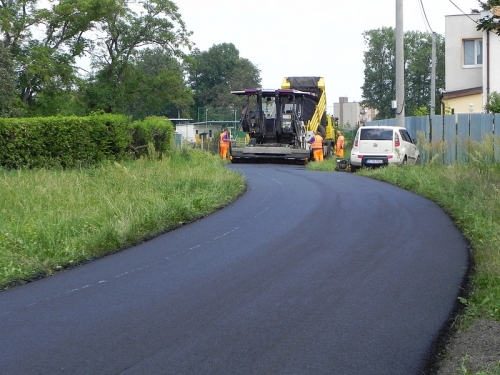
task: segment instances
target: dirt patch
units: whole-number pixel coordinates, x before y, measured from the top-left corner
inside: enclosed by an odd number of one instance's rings
[[[439,364],[439,368],[436,375],[478,374],[500,374],[500,322],[478,319],[473,323],[468,331],[456,333],[451,339],[444,354],[444,358]]]

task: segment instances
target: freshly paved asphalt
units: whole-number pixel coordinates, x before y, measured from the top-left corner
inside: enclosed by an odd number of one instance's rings
[[[445,213],[432,202],[393,186],[348,173],[311,172],[300,167],[271,165],[237,165],[248,179],[248,191],[233,204],[208,217],[130,249],[54,276],[0,293],[0,373],[9,375],[80,374],[389,374],[420,374],[428,360],[432,345],[453,309],[469,260],[467,243]]]

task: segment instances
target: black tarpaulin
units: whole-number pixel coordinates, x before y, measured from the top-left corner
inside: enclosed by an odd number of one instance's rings
[[[321,90],[318,87],[318,82],[321,77],[287,77],[287,79],[290,84],[290,88],[302,91],[312,92],[318,95],[318,98],[321,94]]]

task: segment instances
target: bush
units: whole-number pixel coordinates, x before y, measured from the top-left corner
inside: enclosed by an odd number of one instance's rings
[[[170,121],[162,117],[149,117],[143,120],[136,121],[132,123],[132,143],[129,148],[134,152],[136,157],[147,156],[151,159],[154,158],[161,158],[163,155],[168,153],[171,149],[173,139],[174,127]],[[154,148],[148,146],[152,144]]]
[[[59,167],[66,168],[92,165],[108,159],[114,160],[122,158],[127,154],[127,150],[131,143],[130,121],[126,116],[106,114],[99,114],[86,117],[52,117],[0,119],[0,166],[8,169],[25,168],[46,168]]]
[[[485,104],[485,109],[487,112],[496,113],[500,113],[500,94],[497,92],[492,92],[488,97],[488,101],[486,105]]]

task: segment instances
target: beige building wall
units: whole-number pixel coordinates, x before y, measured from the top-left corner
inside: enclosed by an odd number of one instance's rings
[[[487,15],[488,11],[483,11],[479,14],[445,16],[446,35],[445,39],[446,45],[446,84],[445,103],[455,109],[455,113],[469,113],[472,104],[473,112],[483,112],[489,94],[493,92],[500,92],[500,71],[497,67],[500,60],[500,38],[493,32],[477,31],[475,25],[470,18],[477,20]],[[472,40],[479,40],[482,46],[482,64],[470,65],[464,65],[464,42]],[[482,90],[482,95],[476,95],[477,89]],[[456,91],[460,92],[460,98]]]
[[[484,32],[483,37],[483,48],[486,56],[486,51],[489,51],[489,58],[486,58],[483,64],[483,84],[483,104],[487,103],[487,92],[489,88],[489,93],[496,92],[500,93],[500,68],[499,70],[500,62],[500,37],[496,34],[492,32],[489,33],[489,41],[488,39],[487,32]]]
[[[341,97],[338,103],[334,103],[333,107],[334,111],[333,116],[339,118],[339,126],[348,126],[355,127],[374,120],[378,112],[375,109],[363,107],[360,102],[348,102],[348,97]]]
[[[339,126],[349,126],[354,127],[360,124],[360,115],[361,107],[358,102],[348,102],[348,99],[345,97],[341,97],[339,103],[334,103],[334,117],[339,117]]]
[[[482,100],[482,94],[475,94],[477,95],[472,95],[445,100],[445,105],[451,109],[453,109],[455,114],[462,113],[481,112],[483,111]]]
[[[472,66],[464,65],[464,51],[463,44],[464,40],[481,40],[483,37],[483,33],[476,30],[476,26],[470,18],[476,20],[480,18],[480,14],[472,14],[468,15],[450,15],[445,17],[445,62],[446,86],[445,90],[448,92],[482,86],[483,82],[483,74],[482,65],[476,65]],[[475,103],[476,106],[481,103]]]
[[[361,125],[367,122],[374,121],[376,116],[378,113],[379,112],[375,109],[371,108],[366,108],[362,107],[360,112],[361,116],[360,117],[360,121]]]

